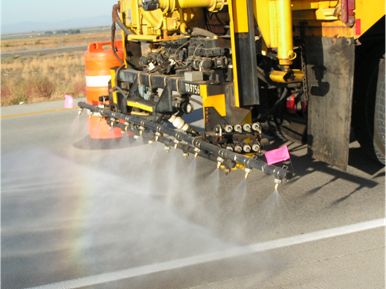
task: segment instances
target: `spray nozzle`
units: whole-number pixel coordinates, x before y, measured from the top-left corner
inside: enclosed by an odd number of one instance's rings
[[[159,138],[163,135],[159,132],[156,132],[155,135],[155,141],[158,142]]]
[[[174,144],[174,149],[177,149],[178,147],[178,145],[180,141],[176,139],[174,140],[175,146]]]
[[[220,157],[218,157],[217,160],[217,169],[219,169],[221,165],[224,161],[224,159]]]
[[[194,158],[197,158],[199,154],[201,151],[199,148],[196,148],[194,149],[195,153]]]
[[[245,171],[245,178],[246,180],[249,176],[249,175],[252,171],[252,169],[251,168],[247,168],[246,166]]]
[[[115,119],[113,118],[111,118],[110,122],[110,126],[113,127],[115,122]]]
[[[83,111],[83,108],[80,108],[78,112],[78,116],[79,114],[80,116]]]
[[[275,184],[275,188],[274,186],[275,190],[276,191],[277,191],[279,186],[282,182],[282,180],[275,178],[274,182]]]
[[[139,135],[142,136],[145,129],[143,126],[139,126]]]
[[[187,161],[189,154],[188,152],[183,152],[183,156]]]

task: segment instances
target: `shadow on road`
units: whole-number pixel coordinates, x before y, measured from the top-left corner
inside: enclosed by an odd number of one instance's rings
[[[344,201],[357,192],[364,188],[373,188],[380,184],[375,180],[385,175],[385,166],[368,157],[364,151],[360,147],[356,148],[350,148],[349,153],[349,166],[368,174],[368,177],[362,177],[343,171],[323,162],[313,159],[309,155],[297,156],[292,153],[306,149],[308,145],[286,142],[291,155],[291,159],[292,160],[276,164],[276,166],[286,166],[294,171],[294,178],[290,181],[291,183],[296,182],[305,176],[317,172],[321,172],[333,176],[333,178],[321,186],[318,186],[306,192],[304,196],[309,196],[313,195],[325,187],[341,179],[358,185],[355,189],[344,196],[332,202],[332,206],[336,205]],[[266,149],[271,150],[281,146],[285,143],[276,141],[276,142]],[[265,162],[265,157],[263,156],[259,158]]]

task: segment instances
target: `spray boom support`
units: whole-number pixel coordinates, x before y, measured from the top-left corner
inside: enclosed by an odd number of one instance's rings
[[[254,168],[267,174],[274,175],[275,179],[284,180],[288,180],[292,178],[292,173],[286,169],[268,165],[262,161],[248,157],[214,145],[202,139],[201,136],[193,136],[164,126],[164,125],[146,120],[141,119],[137,117],[116,112],[100,107],[88,104],[80,101],[78,104],[80,108],[89,110],[98,113],[104,117],[112,118],[116,120],[120,119],[132,125],[139,126],[145,129],[151,130],[155,133],[146,132],[146,136],[152,139],[157,137],[157,140],[169,146],[173,146],[177,140],[179,144],[178,144],[177,148],[189,153],[196,154],[199,149],[198,155],[217,162],[219,157],[224,159],[223,165],[227,166],[234,166],[238,163],[242,165],[249,170]],[[124,130],[126,130],[128,126],[117,122],[113,125]],[[159,136],[159,134],[167,135],[174,138],[174,140]]]

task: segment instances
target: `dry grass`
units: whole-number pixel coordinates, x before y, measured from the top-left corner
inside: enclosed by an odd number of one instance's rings
[[[85,96],[84,57],[84,52],[79,52],[75,53],[68,53],[61,55],[34,57],[15,59],[8,58],[2,59],[1,72],[1,106],[17,104],[21,102],[27,102],[29,103],[63,99],[65,94],[73,95],[74,97]]]

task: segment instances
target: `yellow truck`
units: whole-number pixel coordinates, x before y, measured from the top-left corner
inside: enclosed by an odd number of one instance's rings
[[[313,157],[342,169],[347,169],[351,126],[358,141],[370,156],[384,163],[385,151],[385,0],[377,0],[193,0],[122,0],[113,6],[112,47],[115,41],[115,24],[122,29],[123,56],[118,67],[111,67],[110,93],[99,97],[99,105],[79,103],[80,107],[106,121],[110,126],[145,136],[151,141],[163,142],[167,148],[173,147],[217,162],[218,166],[228,171],[238,167],[244,169],[247,177],[253,168],[275,176],[276,180],[289,179],[293,175],[287,169],[268,165],[254,156],[260,154],[267,143],[266,134],[274,134],[278,137],[307,143],[309,152]],[[197,99],[193,95],[200,96],[205,126],[205,131],[198,131],[181,117],[192,112]],[[175,128],[166,127],[163,123],[171,123]]]

